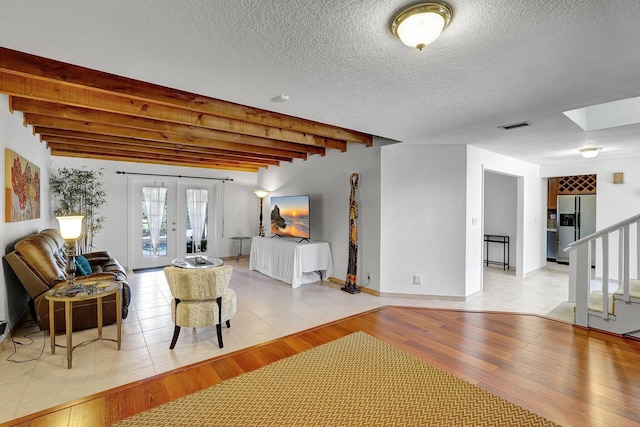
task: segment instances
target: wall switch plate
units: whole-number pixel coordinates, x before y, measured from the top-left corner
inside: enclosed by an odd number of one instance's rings
[[[422,280],[422,276],[420,275],[414,275],[413,278],[413,284],[416,285],[420,285]]]

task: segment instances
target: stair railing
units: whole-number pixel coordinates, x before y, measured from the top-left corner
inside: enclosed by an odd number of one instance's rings
[[[592,248],[600,239],[602,254],[600,262],[602,267],[601,289],[602,293],[602,308],[601,313],[590,313],[594,315],[600,315],[605,321],[614,313],[610,313],[610,292],[609,285],[611,281],[609,275],[611,254],[612,250],[609,243],[610,236],[617,234],[618,238],[618,247],[612,251],[617,253],[617,265],[618,279],[612,281],[618,283],[617,287],[622,286],[622,297],[627,303],[630,299],[629,287],[630,271],[630,234],[631,226],[635,224],[636,232],[636,240],[635,251],[637,271],[636,276],[640,279],[640,218],[639,214],[571,243],[563,250],[569,253],[569,302],[576,302],[575,325],[589,327],[589,295],[592,290],[591,269],[593,263],[591,259]]]

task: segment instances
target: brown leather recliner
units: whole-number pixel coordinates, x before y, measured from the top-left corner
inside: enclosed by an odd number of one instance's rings
[[[65,242],[58,229],[46,229],[38,233],[27,236],[16,243],[13,251],[7,254],[5,258],[14,271],[31,298],[31,314],[41,330],[49,330],[49,303],[45,297],[47,291],[56,286],[64,286],[66,279],[67,255]],[[88,260],[92,270],[92,274],[77,277],[77,281],[114,280],[122,283],[122,319],[127,317],[130,300],[130,291],[125,270],[107,251],[82,254]],[[97,316],[96,299],[73,303],[73,330],[97,327]],[[116,313],[115,294],[103,299],[103,324],[107,325],[116,322]],[[64,303],[55,303],[55,322],[57,330],[65,330]]]

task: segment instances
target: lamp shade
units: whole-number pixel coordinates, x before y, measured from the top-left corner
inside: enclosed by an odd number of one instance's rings
[[[61,216],[56,218],[59,223],[60,228],[60,232],[63,238],[67,240],[74,240],[81,236],[82,230],[82,221],[85,216]]]
[[[438,38],[442,31],[448,24],[451,18],[452,14],[450,7],[444,3],[432,2],[430,3],[421,3],[403,10],[395,16],[391,24],[391,31],[406,45],[421,50]]]
[[[266,197],[269,193],[268,191],[262,190],[254,190],[254,192],[258,198],[262,198]]]

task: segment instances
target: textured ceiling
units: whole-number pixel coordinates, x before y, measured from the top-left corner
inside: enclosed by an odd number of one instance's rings
[[[391,33],[388,26],[394,12],[412,2],[397,0],[369,0],[277,1],[249,0],[223,1],[113,0],[106,2],[80,0],[38,1],[4,2],[0,16],[0,46],[224,100],[347,128],[412,144],[467,143],[496,152],[542,164],[580,160],[577,150],[588,138],[603,148],[600,158],[640,155],[640,124],[586,133],[561,113],[567,110],[640,95],[639,75],[640,67],[640,0],[527,0],[450,0],[454,18],[438,40],[421,53],[404,46]],[[509,131],[500,130],[497,126],[529,120],[532,126]],[[289,102],[272,102],[280,93],[290,97]]]

